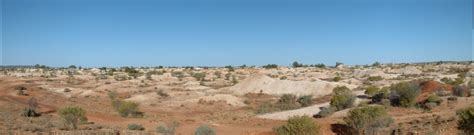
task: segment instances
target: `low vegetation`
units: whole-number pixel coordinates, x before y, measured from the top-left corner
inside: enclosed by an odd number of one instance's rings
[[[470,106],[472,107],[465,108],[457,111],[458,121],[458,128],[463,131],[464,131],[464,133],[468,135],[470,134],[474,134],[474,106]]]
[[[36,110],[38,106],[38,104],[36,98],[32,97],[34,98],[30,98],[27,103],[28,105],[27,107],[22,110],[21,115],[21,116],[26,117],[36,117],[40,115]]]
[[[172,123],[168,125],[164,124],[163,124],[158,127],[157,127],[156,131],[159,133],[166,135],[174,135],[176,132],[177,126],[178,128],[180,124],[177,122],[172,122]]]
[[[107,93],[111,101],[112,106],[118,113],[119,111],[120,116],[125,117],[129,117],[139,118],[144,116],[143,112],[140,112],[139,109],[139,104],[131,101],[127,101],[119,99],[118,98],[118,93],[114,91],[111,91]]]
[[[391,94],[390,96],[391,104],[395,106],[408,107],[414,107],[412,106],[416,105],[416,98],[420,93],[420,88],[418,84],[414,82],[404,82],[396,84],[395,84],[391,86]]]
[[[384,79],[380,76],[371,76],[367,78],[369,79],[367,80],[372,81],[380,81]]]
[[[143,117],[142,111],[141,113],[139,110],[139,104],[131,101],[119,101],[119,103],[118,108],[116,108],[119,113],[122,117],[130,117],[128,116],[135,117]]]
[[[278,68],[278,65],[274,64],[270,64],[262,66],[263,68],[268,69],[274,69]]]
[[[138,124],[129,124],[128,126],[128,130],[138,130],[141,131],[146,129],[142,126],[143,125]]]
[[[388,115],[384,107],[380,106],[367,106],[353,109],[349,112],[348,116],[344,118],[344,120],[348,126],[354,128],[357,132],[353,134],[358,134],[362,135],[367,134],[375,134],[379,129],[384,128],[389,126],[393,123],[393,119]]]
[[[216,135],[216,134],[215,130],[207,125],[202,125],[197,128],[196,129],[194,133],[194,135]]]
[[[67,107],[63,108],[58,111],[59,115],[63,121],[66,127],[70,129],[77,129],[79,124],[87,122],[86,111],[79,107],[71,106],[72,107]]]
[[[333,114],[336,110],[336,108],[332,107],[321,107],[320,110],[320,112],[313,117],[320,118],[322,118],[327,117]]]
[[[277,135],[319,135],[321,131],[320,130],[320,126],[314,122],[312,118],[308,116],[295,116],[290,118],[289,118],[286,124],[279,127],[274,128],[274,132],[275,131]]]
[[[299,108],[301,106],[297,101],[298,97],[292,94],[285,94],[281,96],[276,105],[277,105],[279,109],[284,110],[290,110]]]
[[[330,102],[331,107],[337,108],[335,109],[337,110],[341,110],[352,107],[356,98],[356,97],[349,88],[348,88],[344,86],[340,86],[333,89],[333,96]]]
[[[192,76],[193,77],[198,81],[202,81],[206,76],[206,74],[204,73],[193,73]]]
[[[447,84],[455,86],[459,85],[463,83],[464,83],[464,78],[460,77],[457,78],[453,80],[453,79],[445,77],[446,78],[442,78],[441,81]]]
[[[313,96],[311,95],[307,95],[299,97],[297,101],[302,107],[306,107],[312,105],[313,103]]]
[[[379,87],[375,86],[368,86],[365,91],[365,95],[366,94],[371,97],[372,97],[377,94],[379,93],[380,89]]]

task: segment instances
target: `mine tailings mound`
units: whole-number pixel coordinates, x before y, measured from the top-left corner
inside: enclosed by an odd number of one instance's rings
[[[283,80],[271,78],[265,75],[256,75],[252,76],[229,88],[228,89],[234,93],[238,95],[243,95],[249,93],[263,93],[272,95],[293,94],[298,96],[305,95],[312,95],[315,97],[319,97],[327,95],[332,93],[333,88],[340,86],[344,86],[348,87],[352,89],[356,87],[355,85],[351,85],[346,83],[336,82],[330,82],[318,80],[313,82],[311,81],[297,81]]]
[[[454,88],[450,85],[444,84],[436,81],[432,81],[432,80],[430,81],[426,81],[421,83],[421,94],[417,97],[417,101],[420,102],[422,102],[427,99],[430,95],[435,94],[437,94],[438,91],[448,93],[452,93],[453,89]]]

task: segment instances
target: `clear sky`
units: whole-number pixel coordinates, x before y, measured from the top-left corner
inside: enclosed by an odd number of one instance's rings
[[[369,64],[375,61],[386,62],[412,62],[450,60],[472,60],[473,55],[472,40],[472,0],[466,0],[294,0],[195,0],[191,1],[179,0],[18,0],[2,0],[2,64],[7,65],[23,65],[44,64],[51,66],[67,66],[71,64],[90,67],[109,66],[154,66],[158,65],[173,66],[191,65],[196,66],[251,65],[262,65],[271,63],[287,65],[296,60],[305,63],[324,63],[332,66],[337,61],[349,64]]]

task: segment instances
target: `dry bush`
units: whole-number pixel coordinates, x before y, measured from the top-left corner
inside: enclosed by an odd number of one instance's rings
[[[344,86],[340,86],[333,89],[333,96],[331,100],[330,105],[338,110],[341,110],[352,107],[356,97],[349,88],[348,88]]]
[[[416,99],[420,93],[420,88],[418,84],[414,82],[404,82],[396,84],[395,84],[391,86],[391,97],[390,97],[392,105],[406,107],[413,107],[416,103]]]
[[[463,131],[467,134],[474,134],[474,106],[470,106],[472,107],[465,108],[457,111],[457,115],[459,119],[458,120],[458,128]]]
[[[366,107],[357,108],[350,111],[349,112],[348,116],[344,118],[344,120],[350,128],[351,127],[358,130],[358,134],[373,134],[377,132],[377,130],[390,126],[393,122],[393,120],[387,113],[384,107],[380,106],[364,106]]]
[[[308,116],[295,116],[288,119],[288,120],[286,124],[279,127],[274,128],[274,131],[279,135],[319,135],[320,133],[320,126],[314,122],[312,118]]]
[[[67,107],[60,109],[58,112],[61,118],[66,126],[72,129],[77,129],[77,128],[80,123],[84,123],[87,122],[86,111],[79,107]]]

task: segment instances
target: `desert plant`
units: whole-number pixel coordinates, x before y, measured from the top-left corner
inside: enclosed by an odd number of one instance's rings
[[[344,120],[348,126],[358,130],[358,134],[372,134],[378,129],[390,126],[393,122],[393,120],[387,113],[384,107],[380,106],[367,106],[353,109],[349,112],[348,116],[344,118]]]
[[[118,106],[117,110],[122,117],[126,117],[130,116],[135,117],[139,117],[143,115],[142,112],[139,112],[139,104],[131,101],[122,101],[118,100],[120,101],[116,101],[118,105]]]
[[[400,106],[405,107],[413,107],[416,103],[416,98],[420,93],[420,89],[418,84],[413,82],[403,82],[401,83],[395,84],[391,86],[391,97],[390,97],[392,105]]]
[[[64,91],[66,93],[71,92],[71,89],[67,88],[65,88]]]
[[[274,131],[279,135],[316,135],[320,134],[320,127],[313,121],[311,117],[307,116],[295,116],[290,118],[289,118],[286,124],[279,127],[274,128]]]
[[[203,126],[198,127],[195,131],[194,135],[216,135],[216,132],[210,127],[206,125],[201,125]]]
[[[234,67],[233,67],[230,65],[224,67],[227,69],[228,69],[229,72],[234,72],[235,71]]]
[[[441,79],[441,81],[447,84],[452,85],[454,86],[459,85],[463,83],[464,83],[464,78],[460,77],[459,77],[455,79],[454,80],[450,78],[445,77]]]
[[[326,64],[319,63],[321,64],[315,64],[314,67],[323,68],[327,67],[324,65]]]
[[[193,73],[192,76],[193,77],[198,81],[202,81],[206,76],[206,74],[204,73]]]
[[[380,76],[371,76],[367,78],[369,79],[367,80],[372,81],[380,81],[384,79]]]
[[[297,97],[295,95],[291,94],[285,94],[281,96],[277,103],[277,107],[278,105],[279,109],[284,110],[289,110],[299,108],[300,106],[297,101]]]
[[[457,111],[458,121],[458,129],[462,130],[462,131],[468,135],[474,134],[474,106],[470,106],[472,107],[466,107],[468,108],[461,109]]]
[[[320,112],[313,117],[319,118],[323,118],[331,115],[336,111],[336,108],[332,107],[321,107],[320,110]]]
[[[303,64],[301,63],[299,63],[296,61],[292,63],[293,68],[303,67]]]
[[[141,131],[146,129],[141,125],[137,124],[136,124],[129,124],[128,126],[128,130],[140,130]]]
[[[356,97],[349,88],[348,88],[344,86],[340,86],[333,89],[333,96],[330,103],[331,107],[332,107],[336,108],[336,110],[342,110],[353,106],[354,100],[355,102]]]
[[[306,96],[302,96],[297,99],[297,101],[302,107],[306,107],[309,106],[313,104],[313,99],[312,101],[313,96],[311,95],[304,95]]]
[[[180,124],[177,122],[175,121],[173,122],[169,125],[164,124],[159,126],[156,130],[158,131],[156,132],[166,135],[174,135],[176,131],[176,128],[179,127]]]
[[[436,95],[431,95],[426,99],[425,103],[434,103],[438,105],[440,105],[442,103],[443,99]]]
[[[372,65],[373,67],[377,67],[381,65],[381,63],[379,62],[374,62]]]
[[[268,102],[263,102],[265,103],[260,104],[255,111],[256,114],[263,114],[276,111],[278,110],[272,103]]]
[[[369,95],[368,96],[372,97],[376,94],[378,94],[380,89],[376,86],[368,86],[366,89],[365,94]]]
[[[73,129],[77,129],[79,123],[87,122],[86,111],[79,107],[75,107],[73,106],[71,107],[66,107],[59,110],[59,115],[64,122],[66,126]]]
[[[338,76],[334,77],[333,80],[334,82],[338,82],[343,79],[341,78],[343,77]]]
[[[23,110],[22,109],[21,116],[26,117],[36,117],[40,115],[40,114],[36,112],[36,110],[38,106],[38,104],[36,98],[33,97],[29,99],[27,103],[29,105],[24,109]]]
[[[269,64],[262,66],[263,68],[268,69],[274,69],[278,68],[278,65],[274,64]]]
[[[388,99],[390,95],[390,92],[388,87],[385,87],[379,90],[371,97],[372,101],[372,102],[376,103],[380,103],[381,102],[385,99]]]
[[[169,94],[163,91],[164,90],[160,90],[156,92],[157,94],[158,95],[162,97],[169,97]]]

